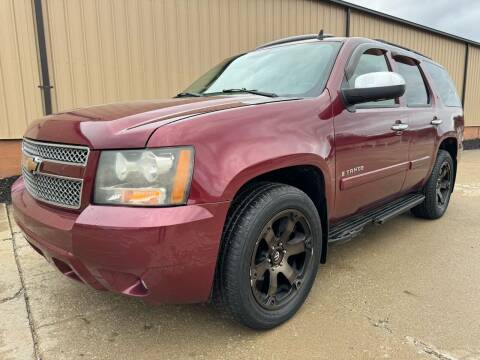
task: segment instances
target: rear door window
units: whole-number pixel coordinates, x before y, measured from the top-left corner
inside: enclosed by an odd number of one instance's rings
[[[407,106],[411,107],[415,107],[428,106],[430,103],[430,99],[428,89],[425,83],[424,78],[418,65],[416,62],[408,59],[402,60],[396,60],[398,73],[403,76],[406,82],[406,89],[405,94]]]
[[[462,105],[454,84],[449,75],[447,71],[439,66],[428,62],[424,62],[425,66],[432,79],[435,91],[439,96],[445,106],[450,107],[461,107]]]

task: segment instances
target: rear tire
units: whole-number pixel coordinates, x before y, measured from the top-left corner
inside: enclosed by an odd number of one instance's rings
[[[423,192],[426,198],[424,202],[411,210],[413,214],[418,217],[428,219],[437,219],[444,215],[447,209],[453,188],[454,175],[455,169],[453,161],[449,153],[444,150],[439,150],[439,151],[436,161],[429,179],[424,187]]]
[[[322,246],[322,232],[320,219],[316,207],[308,196],[297,188],[280,184],[263,184],[244,195],[244,200],[236,203],[236,207],[228,221],[224,233],[216,286],[223,308],[238,321],[253,329],[269,329],[279,325],[293,316],[305,301],[314,282],[318,268]]]

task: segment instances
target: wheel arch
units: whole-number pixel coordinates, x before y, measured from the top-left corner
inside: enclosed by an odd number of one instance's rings
[[[444,150],[448,152],[452,158],[454,165],[454,170],[453,189],[455,185],[457,169],[458,144],[458,139],[454,136],[450,136],[443,138],[439,144],[438,150],[437,151],[437,155],[439,150]]]
[[[328,234],[328,211],[329,207],[328,188],[328,178],[322,168],[316,164],[308,163],[294,164],[288,166],[270,169],[257,173],[253,176],[251,176],[239,186],[237,184],[235,192],[232,197],[232,204],[236,203],[234,199],[246,189],[261,183],[270,182],[275,183],[279,183],[295,187],[306,193],[312,201],[317,209],[320,217],[322,228],[322,246],[321,263],[325,263],[327,254]],[[233,208],[228,211],[227,217],[231,215]]]

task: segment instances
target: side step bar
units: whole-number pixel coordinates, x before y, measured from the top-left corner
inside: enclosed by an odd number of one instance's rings
[[[357,215],[355,215],[330,227],[329,244],[343,242],[349,240],[360,233],[366,225],[373,224],[382,224],[388,220],[407,211],[420,204],[425,200],[425,196],[421,194],[411,194],[379,207]]]

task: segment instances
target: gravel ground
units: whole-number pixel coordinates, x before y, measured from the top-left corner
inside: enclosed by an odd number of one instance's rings
[[[11,201],[10,190],[11,186],[18,177],[19,176],[14,176],[6,178],[0,179],[0,203],[5,203],[9,204]]]
[[[468,140],[464,141],[463,145],[465,150],[469,150],[480,149],[480,139],[476,139],[472,140]]]

